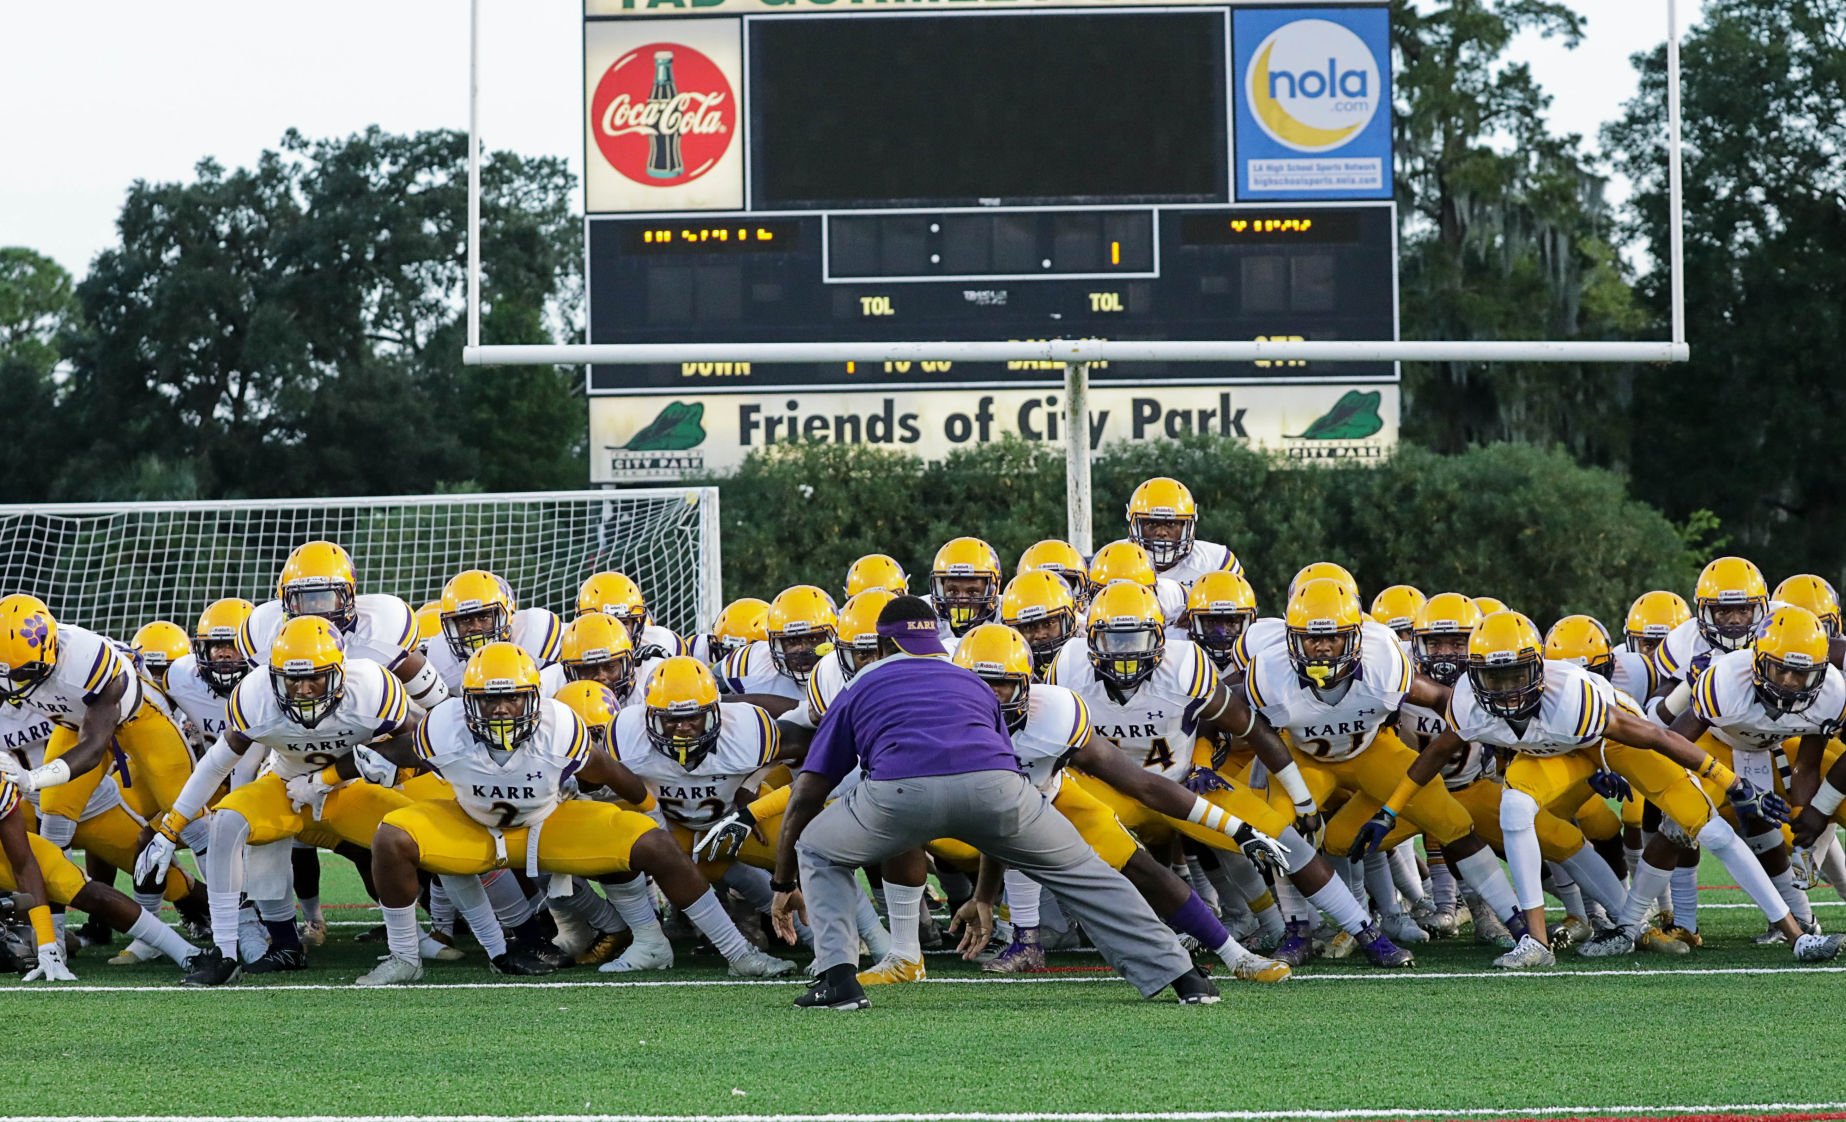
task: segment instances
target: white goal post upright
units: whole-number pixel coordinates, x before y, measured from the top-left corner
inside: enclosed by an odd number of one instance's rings
[[[719,498],[716,488],[680,488],[249,501],[0,505],[0,589],[30,593],[47,601],[55,617],[126,641],[142,623],[165,617],[189,629],[203,607],[219,597],[239,596],[258,602],[274,598],[277,578],[290,549],[321,537],[342,544],[354,560],[360,592],[396,594],[414,606],[437,598],[446,579],[465,568],[486,568],[506,579],[521,606],[549,608],[569,620],[582,579],[605,568],[625,572],[639,583],[658,622],[688,636],[708,627],[722,605]]]

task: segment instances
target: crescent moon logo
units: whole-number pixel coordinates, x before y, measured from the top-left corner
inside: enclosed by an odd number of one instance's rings
[[[1347,143],[1371,122],[1383,98],[1383,82],[1371,49],[1349,28],[1325,19],[1306,19],[1284,24],[1266,37],[1253,54],[1246,73],[1245,90],[1254,119],[1273,140],[1295,151],[1323,153]]]

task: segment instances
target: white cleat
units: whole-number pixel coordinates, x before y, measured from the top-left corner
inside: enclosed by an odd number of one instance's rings
[[[1515,948],[1492,960],[1495,967],[1506,970],[1518,970],[1553,966],[1557,963],[1552,949],[1528,934],[1521,937]]]
[[[121,951],[107,960],[109,965],[116,966],[134,965],[153,962],[166,957],[164,953],[142,940],[136,939]]]
[[[255,962],[268,952],[271,941],[267,930],[258,917],[254,909],[246,907],[240,910],[238,932],[239,958],[246,963]]]
[[[649,938],[638,938],[620,956],[600,966],[598,972],[617,973],[671,969],[674,963],[674,954],[671,944],[663,937],[657,935]]]
[[[1496,916],[1488,906],[1483,904],[1477,908],[1470,908],[1473,918],[1474,936],[1477,942],[1499,947],[1504,950],[1511,950],[1515,948],[1516,942],[1506,924]]]
[[[462,960],[466,956],[461,950],[446,943],[425,932],[419,938],[419,954],[422,959],[428,961],[450,962]]]
[[[1432,906],[1427,917],[1413,915],[1431,936],[1438,939],[1449,938],[1456,935],[1460,926],[1457,908],[1453,905]]]
[[[1382,916],[1379,925],[1383,933],[1398,945],[1427,943],[1430,939],[1430,934],[1409,915],[1400,912]]]
[[[1615,957],[1636,953],[1636,940],[1621,927],[1612,927],[1594,935],[1576,947],[1578,956],[1590,958]]]
[[[1806,963],[1829,961],[1840,954],[1843,943],[1846,943],[1846,935],[1803,934],[1795,942],[1793,953],[1796,961]]]
[[[356,980],[355,985],[361,987],[379,987],[412,983],[423,978],[423,968],[421,962],[411,962],[389,954],[372,970]]]
[[[1293,972],[1287,964],[1277,960],[1246,952],[1230,964],[1233,977],[1240,981],[1264,984],[1276,984],[1286,981]]]
[[[562,952],[574,958],[588,950],[597,940],[598,934],[588,923],[572,913],[555,908],[550,911],[559,931],[552,941]]]
[[[728,974],[733,977],[748,978],[761,978],[776,977],[793,971],[796,965],[793,961],[781,959],[754,948],[750,948],[729,963]]]

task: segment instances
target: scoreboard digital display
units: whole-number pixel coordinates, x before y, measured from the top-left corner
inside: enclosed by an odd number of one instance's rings
[[[1396,213],[1390,190],[1388,9],[1381,0],[1291,5],[1222,0],[1086,0],[847,3],[830,0],[723,0],[657,9],[647,0],[585,0],[587,341],[594,344],[991,341],[1084,338],[1143,341],[1380,340],[1396,338]],[[607,395],[726,394],[793,390],[876,391],[1057,386],[1063,370],[1056,362],[883,362],[873,351],[866,360],[818,364],[703,362],[590,368],[589,392]],[[1392,363],[1092,363],[1096,386],[1393,383]]]

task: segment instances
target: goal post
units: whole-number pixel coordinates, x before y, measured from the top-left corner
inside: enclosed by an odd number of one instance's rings
[[[0,505],[0,589],[40,596],[57,617],[123,640],[149,619],[166,618],[188,627],[211,600],[236,595],[258,602],[274,597],[276,580],[289,551],[302,542],[325,538],[345,546],[356,565],[359,591],[396,594],[414,607],[438,597],[446,579],[465,568],[486,568],[507,579],[521,606],[548,608],[569,619],[581,580],[597,571],[614,568],[634,578],[647,596],[654,619],[687,635],[707,627],[722,605],[719,499],[717,488],[680,488],[245,501]]]

